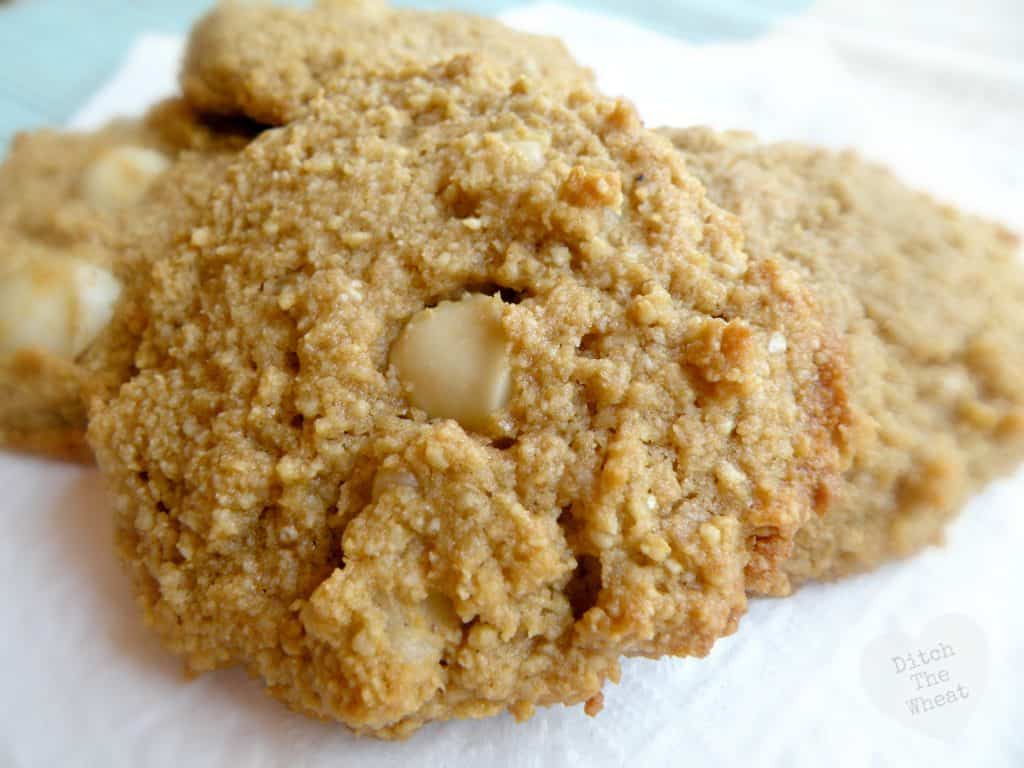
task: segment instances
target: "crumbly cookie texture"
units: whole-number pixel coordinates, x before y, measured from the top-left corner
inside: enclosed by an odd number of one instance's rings
[[[201,112],[244,116],[269,125],[282,125],[298,117],[317,94],[355,74],[367,75],[398,69],[407,64],[427,65],[464,52],[485,52],[495,64],[545,82],[551,87],[589,83],[592,73],[575,62],[560,40],[515,31],[492,19],[466,14],[389,8],[384,2],[321,2],[311,9],[235,4],[219,6],[193,28],[180,82],[186,99]]]
[[[64,133],[48,130],[18,135],[0,171],[0,330],[0,445],[13,449],[85,461],[91,456],[84,442],[86,410],[82,392],[95,373],[92,363],[112,352],[90,352],[108,325],[125,280],[139,279],[139,265],[116,264],[113,245],[124,229],[140,224],[144,199],[180,194],[175,190],[151,191],[184,151],[208,156],[239,149],[249,138],[247,127],[203,121],[180,99],[159,104],[140,122],[116,122],[94,133]]]
[[[852,153],[828,151],[794,144],[763,145],[747,134],[716,134],[704,129],[666,131],[686,157],[687,166],[705,182],[711,199],[741,217],[751,255],[779,255],[800,269],[847,340],[851,365],[851,401],[859,424],[853,442],[854,457],[834,507],[801,531],[786,570],[794,581],[841,577],[941,542],[943,529],[970,493],[1024,458],[1024,279],[1017,238],[1002,226],[964,214],[910,189],[883,168],[865,162]]]
[[[596,713],[603,681],[617,678],[619,655],[705,654],[745,611],[745,588],[775,589],[791,536],[827,497],[838,470],[845,421],[844,362],[803,285],[775,259],[747,258],[736,221],[710,203],[669,142],[643,129],[632,107],[583,90],[561,95],[486,66],[475,56],[458,56],[440,66],[338,83],[330,100],[317,100],[307,117],[254,140],[157,261],[163,272],[152,285],[135,377],[93,412],[88,436],[116,499],[119,544],[151,626],[196,672],[241,663],[293,708],[384,737],[404,737],[427,721],[511,711],[524,718],[538,705],[582,702]]]

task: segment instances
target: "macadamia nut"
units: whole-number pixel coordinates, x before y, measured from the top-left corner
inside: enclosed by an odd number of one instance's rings
[[[116,302],[121,292],[121,285],[115,276],[105,269],[77,259],[56,259],[23,264],[17,269],[0,277],[0,356],[6,356],[23,349],[35,349],[73,360],[83,353],[111,320]]]
[[[409,321],[391,350],[391,360],[411,402],[432,417],[455,419],[468,429],[482,429],[493,413],[501,409],[508,401],[510,381],[510,364],[508,344],[501,321],[502,303],[499,298],[476,294],[467,296],[458,301],[442,302],[435,307],[422,310]]]
[[[159,152],[148,148],[125,145],[109,150],[99,157],[86,171],[82,180],[83,196],[88,203],[102,210],[113,210],[137,203],[143,198],[155,178],[171,167],[169,159]]]

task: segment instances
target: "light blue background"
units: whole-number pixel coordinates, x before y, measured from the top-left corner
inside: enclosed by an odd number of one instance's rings
[[[214,4],[214,0],[20,0],[0,8],[0,147],[4,147],[14,131],[44,125],[60,125],[110,76],[136,36],[144,32],[186,32],[192,20]],[[561,0],[564,4],[611,12],[637,21],[657,30],[697,42],[752,36],[781,18],[807,7],[811,0]],[[522,0],[396,0],[396,5],[458,9],[490,14],[530,2]]]

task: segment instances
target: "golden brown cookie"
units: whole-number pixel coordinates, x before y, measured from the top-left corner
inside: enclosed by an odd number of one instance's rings
[[[115,263],[112,246],[123,228],[139,225],[145,204],[161,206],[161,196],[179,194],[172,189],[151,197],[151,185],[167,173],[184,151],[206,157],[239,149],[249,138],[247,127],[202,121],[181,100],[172,100],[156,106],[141,122],[118,121],[94,133],[65,133],[48,130],[18,135],[0,171],[0,232],[4,238],[0,259],[0,446],[63,458],[90,459],[84,442],[85,406],[81,396],[86,382],[97,371],[85,360],[97,354],[89,351],[109,320],[124,280],[139,278],[139,267]],[[200,162],[195,172],[206,173]]]
[[[970,493],[1024,458],[1024,277],[1017,238],[1002,226],[964,214],[905,186],[886,170],[847,152],[834,152],[793,144],[760,145],[748,134],[716,134],[704,129],[665,131],[685,155],[687,166],[705,182],[711,199],[741,217],[751,255],[782,257],[802,271],[846,339],[851,359],[851,400],[858,422],[852,463],[834,508],[802,530],[786,570],[794,581],[841,577],[941,542],[943,529]]]
[[[320,2],[312,9],[237,4],[221,5],[198,23],[192,32],[181,80],[184,96],[199,111],[227,115],[242,115],[268,125],[281,125],[297,117],[320,91],[331,92],[333,82],[356,74],[365,76],[415,63],[422,65],[446,59],[459,52],[485,52],[494,64],[548,83],[551,87],[591,82],[592,74],[573,59],[560,40],[515,31],[495,20],[467,14],[390,8],[384,2]]]
[[[717,637],[735,630],[749,588],[776,590],[791,536],[827,498],[836,477],[846,415],[843,366],[827,327],[801,283],[775,259],[747,257],[735,219],[712,205],[668,142],[643,128],[631,106],[581,90],[566,95],[461,55],[440,66],[336,83],[331,99],[317,99],[306,117],[256,139],[232,164],[210,200],[195,205],[171,243],[146,240],[163,272],[151,285],[136,375],[93,413],[88,436],[116,500],[119,546],[151,626],[196,672],[241,663],[294,709],[384,737],[405,736],[427,721],[490,715],[506,708],[524,718],[538,705],[585,702],[596,712],[604,679],[617,679],[620,655],[706,654]]]

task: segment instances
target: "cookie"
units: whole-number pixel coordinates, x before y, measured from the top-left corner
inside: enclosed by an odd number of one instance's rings
[[[354,74],[370,75],[412,63],[428,64],[461,52],[485,51],[494,64],[507,67],[511,72],[545,80],[551,86],[568,86],[590,81],[593,75],[574,61],[560,40],[515,31],[492,19],[458,13],[391,9],[384,2],[321,2],[311,9],[236,4],[219,6],[198,23],[192,31],[181,79],[186,100],[202,113],[242,115],[268,125],[282,125],[297,117],[320,91],[332,91],[332,82]]]
[[[853,460],[835,505],[801,531],[786,570],[794,582],[842,577],[941,542],[943,529],[971,493],[1024,458],[1024,280],[1017,238],[1002,226],[964,214],[902,184],[890,172],[849,152],[835,152],[793,144],[760,144],[747,134],[716,134],[704,129],[666,131],[684,154],[688,168],[704,181],[712,200],[740,216],[751,255],[779,256],[800,269],[845,337],[851,362],[851,401],[859,426],[852,431]]]
[[[306,117],[260,136],[237,157],[208,201],[193,206],[171,247],[147,240],[164,273],[150,285],[137,373],[107,402],[96,402],[88,435],[116,502],[118,543],[150,625],[197,672],[240,663],[293,708],[380,737],[403,737],[428,721],[491,715],[503,709],[527,718],[538,705],[585,702],[596,713],[604,680],[618,678],[621,655],[706,654],[717,637],[735,630],[750,588],[776,590],[792,534],[827,500],[838,474],[846,420],[844,362],[830,328],[801,282],[776,259],[747,256],[736,220],[710,203],[669,142],[644,129],[631,106],[581,90],[565,94],[490,66],[479,56],[458,56],[444,64],[337,82],[330,98],[315,99]]]
[[[0,446],[52,456],[88,461],[90,455],[83,440],[86,412],[82,388],[93,371],[83,360],[110,320],[124,280],[138,278],[138,266],[115,265],[111,245],[123,228],[133,226],[154,181],[164,176],[183,152],[195,152],[204,157],[237,150],[249,139],[245,126],[214,124],[201,120],[179,99],[158,105],[141,122],[118,121],[94,133],[65,133],[47,130],[18,135],[0,171],[0,229],[4,242],[0,266]]]

